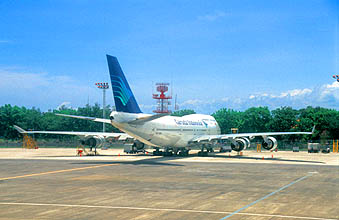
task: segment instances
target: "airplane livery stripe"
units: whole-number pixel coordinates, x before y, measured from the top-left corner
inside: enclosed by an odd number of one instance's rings
[[[113,76],[113,77],[119,79],[117,80],[112,79],[112,87],[117,88],[114,91],[115,94],[114,97],[118,98],[122,103],[125,107],[127,104],[127,103],[132,95],[130,91],[126,86],[122,79],[121,78],[117,76]],[[119,90],[121,91],[118,91]]]

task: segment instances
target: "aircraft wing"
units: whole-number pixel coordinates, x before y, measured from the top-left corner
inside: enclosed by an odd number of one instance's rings
[[[194,138],[189,142],[194,143],[198,143],[202,141],[211,141],[216,140],[231,139],[243,137],[251,137],[249,138],[261,136],[264,137],[270,136],[285,135],[298,135],[302,134],[309,135],[314,133],[315,127],[316,126],[314,126],[311,132],[271,132],[251,133],[242,133],[232,134],[212,135],[204,135]]]
[[[106,123],[111,124],[111,121],[109,119],[105,119],[92,117],[83,116],[71,115],[61,114],[57,113],[55,114],[59,116],[68,117],[82,119],[93,121],[98,122]]]
[[[132,139],[134,138],[130,136],[127,134],[123,133],[119,133],[101,132],[87,132],[67,131],[27,131],[23,129],[16,125],[13,126],[19,133],[24,134],[55,134],[66,135],[85,136],[83,137],[90,136],[100,136],[104,138],[114,138],[118,140],[123,140],[121,141],[128,139]]]

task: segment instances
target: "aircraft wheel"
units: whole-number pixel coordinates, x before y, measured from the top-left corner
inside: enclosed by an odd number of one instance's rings
[[[156,156],[161,156],[161,153],[163,153],[158,150],[155,151],[153,151],[153,155]]]
[[[201,157],[205,156],[208,156],[208,152],[199,151],[198,154],[198,156],[203,156]]]
[[[170,151],[165,152],[163,153],[165,157],[166,156],[172,156],[174,154]]]
[[[198,156],[203,156],[204,152],[200,151],[198,152]]]
[[[186,150],[182,150],[179,152],[179,156],[183,157],[188,156],[188,151]]]

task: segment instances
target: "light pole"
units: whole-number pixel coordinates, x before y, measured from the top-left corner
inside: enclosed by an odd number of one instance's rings
[[[103,90],[103,118],[106,118],[106,105],[105,101],[106,91],[109,87],[108,83],[95,83],[95,84],[98,88]],[[105,123],[103,123],[103,132],[105,132]]]

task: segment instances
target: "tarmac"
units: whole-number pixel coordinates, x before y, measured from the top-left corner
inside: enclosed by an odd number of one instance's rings
[[[309,154],[305,152],[294,153],[290,152],[257,152],[245,151],[243,157],[232,153],[214,154],[208,157],[197,157],[193,151],[191,157],[154,157],[149,154],[135,155],[128,155],[119,150],[99,150],[100,156],[75,156],[75,149],[38,149],[34,150],[1,148],[0,153],[0,219],[139,219],[214,219],[218,220],[231,219],[270,219],[274,220],[287,219],[309,219],[320,220],[339,219],[338,201],[339,197],[339,154]]]

